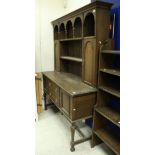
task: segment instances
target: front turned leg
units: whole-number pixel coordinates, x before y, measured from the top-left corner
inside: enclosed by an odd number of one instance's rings
[[[44,94],[44,98],[45,110],[47,110],[47,97],[45,92]]]
[[[74,145],[74,141],[75,131],[75,126],[73,125],[71,125],[71,146],[70,151],[73,152],[75,151]]]

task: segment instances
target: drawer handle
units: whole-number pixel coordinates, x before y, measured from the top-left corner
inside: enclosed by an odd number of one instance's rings
[[[76,111],[75,107],[73,110],[74,111]]]

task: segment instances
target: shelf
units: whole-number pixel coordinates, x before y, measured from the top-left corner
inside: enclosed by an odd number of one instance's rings
[[[60,59],[69,60],[69,61],[82,62],[82,58],[79,58],[67,56],[61,56]]]
[[[104,86],[100,86],[99,89],[106,92],[111,94],[117,97],[120,97],[120,92],[117,90],[110,87]]]
[[[118,76],[120,76],[120,71],[116,69],[109,69],[103,68],[105,69],[100,69],[100,71],[106,73]]]
[[[101,53],[110,54],[114,54],[119,55],[120,53],[120,51],[116,50],[102,50]]]
[[[60,42],[71,41],[82,40],[81,36],[80,38],[74,38],[64,39],[60,39]]]
[[[92,39],[96,37],[97,36],[85,36],[84,39]]]
[[[93,132],[107,145],[118,155],[120,154],[120,146],[119,139],[109,131],[106,129],[99,129]]]
[[[120,122],[120,114],[115,110],[109,107],[105,106],[103,107],[99,107],[95,109],[97,112],[110,121],[119,127],[120,127],[120,124],[117,122]]]

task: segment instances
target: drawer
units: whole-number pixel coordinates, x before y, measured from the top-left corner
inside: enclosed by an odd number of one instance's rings
[[[50,98],[51,100],[52,98],[52,102],[53,101],[55,105],[59,107],[59,88],[54,82],[50,80],[46,77],[44,75],[44,89],[47,95],[48,94]]]
[[[50,81],[49,84],[49,95],[52,100],[53,100],[54,104],[57,104],[55,105],[59,107],[59,88],[54,82]]]

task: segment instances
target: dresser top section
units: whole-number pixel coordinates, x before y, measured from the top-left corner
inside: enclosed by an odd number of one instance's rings
[[[72,96],[76,96],[89,93],[97,92],[97,89],[90,86],[82,82],[80,78],[72,74],[68,73],[52,71],[47,71],[49,72],[43,72],[43,76],[44,74],[48,79],[53,81],[54,82],[61,88],[65,91]]]
[[[104,2],[98,1],[96,1],[91,3],[87,5],[85,5],[85,6],[78,9],[74,11],[59,18],[51,22],[54,24],[56,22],[61,22],[63,20],[67,20],[67,19],[75,16],[79,14],[80,13],[86,12],[87,11],[91,9],[97,8],[101,7],[99,8],[107,9],[111,9],[111,8],[113,4],[111,3]]]

